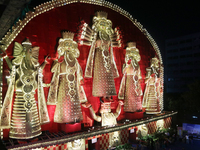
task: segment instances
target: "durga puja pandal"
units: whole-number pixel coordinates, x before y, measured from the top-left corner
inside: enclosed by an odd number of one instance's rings
[[[23,20],[19,20],[6,35],[2,38],[0,48],[1,52],[0,89],[2,94],[0,96],[0,120],[1,138],[8,149],[45,149],[49,150],[53,148],[66,149],[71,150],[106,149],[125,144],[131,141],[135,141],[141,137],[149,134],[153,134],[159,128],[168,128],[171,124],[171,118],[175,113],[164,111],[163,100],[163,63],[160,51],[155,41],[144,27],[126,11],[115,5],[106,1],[92,0],[55,0],[37,6],[33,12],[28,12]]]

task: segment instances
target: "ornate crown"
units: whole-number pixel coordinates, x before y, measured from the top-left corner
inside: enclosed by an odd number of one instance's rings
[[[96,14],[97,17],[99,18],[103,18],[107,19],[107,15],[108,15],[106,12],[102,11],[98,11]]]
[[[23,42],[22,43],[23,47],[25,45],[31,45],[32,47],[32,44],[29,40],[28,38]]]
[[[136,42],[128,42],[127,45],[126,51],[127,49],[127,51],[129,50],[133,51],[132,50],[139,52],[139,51],[136,47]]]
[[[158,58],[156,56],[153,58],[151,59],[154,60],[157,64],[159,62]]]
[[[136,42],[128,42],[127,45],[129,47],[136,47]]]
[[[74,33],[73,33],[69,31],[63,31],[62,33],[63,39],[72,40],[73,40],[74,36]]]

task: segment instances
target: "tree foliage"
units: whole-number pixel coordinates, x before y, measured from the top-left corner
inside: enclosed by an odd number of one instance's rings
[[[200,80],[197,80],[192,83],[188,85],[189,89],[190,90],[186,92],[181,95],[181,97],[184,101],[186,106],[187,111],[190,112],[200,112],[200,94],[199,96],[200,92]]]
[[[191,113],[200,112],[200,80],[197,80],[188,85],[189,90],[185,92],[181,93],[183,94],[176,93],[170,94],[168,92],[165,96],[165,110],[176,111],[183,113],[181,112]]]

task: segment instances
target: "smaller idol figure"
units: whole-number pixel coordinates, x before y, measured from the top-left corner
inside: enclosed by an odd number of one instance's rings
[[[21,44],[16,42],[15,41],[14,48],[14,54],[13,52],[14,59],[11,64],[9,57],[5,56],[5,59],[8,65],[11,70],[11,74],[8,79],[8,89],[6,94],[1,112],[1,116],[0,118],[1,122],[0,127],[4,129],[10,128],[9,137],[17,139],[28,139],[33,138],[41,134],[41,124],[48,123],[49,119],[44,93],[43,86],[45,85],[43,82],[43,76],[42,72],[47,62],[46,61],[41,65],[39,64],[38,59],[39,51],[39,47],[32,47],[32,43],[28,39]],[[35,97],[36,90],[37,88],[38,106],[37,108]],[[13,95],[14,97],[14,104],[13,101]]]
[[[74,34],[74,33],[65,31],[67,32],[62,33],[63,39],[62,37],[59,41],[59,45],[57,51],[59,55],[59,57],[64,57],[62,61],[60,63],[57,59],[51,69],[51,70],[54,74],[52,79],[48,96],[48,99],[47,104],[52,105],[56,105],[56,107],[54,117],[54,122],[61,123],[74,123],[79,122],[84,119],[83,118],[81,109],[80,102],[83,103],[87,101],[85,93],[82,85],[83,83],[82,71],[81,67],[78,62],[77,58],[79,57],[80,53],[78,49],[78,45],[74,40],[73,42]]]
[[[145,80],[146,86],[143,99],[142,107],[145,108],[146,108],[146,113],[149,114],[155,114],[160,113],[160,97],[162,90],[162,88],[160,78],[159,61],[156,57],[155,57],[151,59],[150,64],[151,64],[150,67],[146,68],[146,76]]]
[[[86,41],[82,41],[82,44],[89,45],[91,45],[90,50],[87,61],[85,72],[85,78],[92,78],[93,76],[93,84],[92,93],[94,97],[109,97],[117,94],[116,92],[114,78],[120,77],[119,76],[118,71],[114,60],[113,49],[113,47],[119,47],[120,45],[120,40],[117,41],[117,37],[119,37],[116,32],[112,29],[112,23],[111,21],[107,19],[107,13],[102,11],[98,11],[96,16],[93,17],[93,22],[92,29],[85,23],[82,30],[81,37],[81,38],[85,40]]]
[[[94,111],[91,104],[90,103],[86,103],[86,106],[83,107],[89,108],[90,112],[92,118],[98,122],[101,122],[101,126],[115,126],[117,123],[117,118],[120,114],[121,110],[121,107],[123,104],[122,100],[121,102],[120,100],[115,113],[112,113],[111,110],[110,106],[111,104],[111,99],[107,97],[105,98],[100,98],[101,103],[101,107],[100,110],[101,116],[97,116]],[[117,132],[109,133],[109,147],[116,146],[119,144],[120,144],[120,140],[119,133],[116,131]]]
[[[165,129],[164,128],[165,123],[164,119],[160,119],[159,121],[158,119],[156,123],[157,131]]]
[[[142,139],[140,138],[144,137],[148,135],[148,129],[146,124],[144,124],[142,125],[137,126],[138,130],[137,129],[136,134],[138,134],[138,138]]]
[[[139,51],[136,47],[136,43],[134,42],[130,42],[126,44],[128,47],[126,49],[125,63],[123,66],[123,76],[120,87],[118,95],[118,99],[124,99],[124,111],[127,112],[133,112],[140,111],[142,110],[142,106],[141,97],[143,92],[142,91],[140,83],[141,79],[142,79],[141,74],[139,63],[138,63],[141,59],[139,52]]]
[[[67,149],[70,150],[85,150],[85,139],[76,139],[78,140],[74,140],[73,142],[68,142],[67,145]]]

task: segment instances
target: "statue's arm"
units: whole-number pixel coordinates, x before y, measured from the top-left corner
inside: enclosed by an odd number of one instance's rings
[[[92,104],[89,108],[90,112],[92,118],[98,122],[101,122],[101,117],[96,115],[92,107]]]
[[[40,69],[43,70],[47,63],[48,65],[49,63],[50,57],[46,56],[44,62],[40,65]],[[50,87],[50,83],[43,83],[42,86],[45,87]]]
[[[121,106],[122,108],[123,102],[121,101],[119,101],[119,103],[117,107],[116,112],[114,114],[116,118],[120,115],[121,111]]]
[[[12,68],[12,63],[8,56],[6,54],[6,57],[4,57],[8,66],[11,71]]]
[[[89,108],[91,117],[98,122],[101,122],[101,117],[96,115],[93,109],[91,104],[88,102],[84,102],[86,103],[82,103],[82,106],[86,108]]]
[[[147,84],[150,79],[151,73],[151,68],[149,66],[147,69],[146,67],[146,72],[145,83]]]
[[[50,58],[51,57],[46,56],[44,61],[40,66],[41,69],[43,70],[47,63],[48,65]]]
[[[125,74],[127,69],[127,65],[128,64],[124,63],[122,69],[122,73]]]

